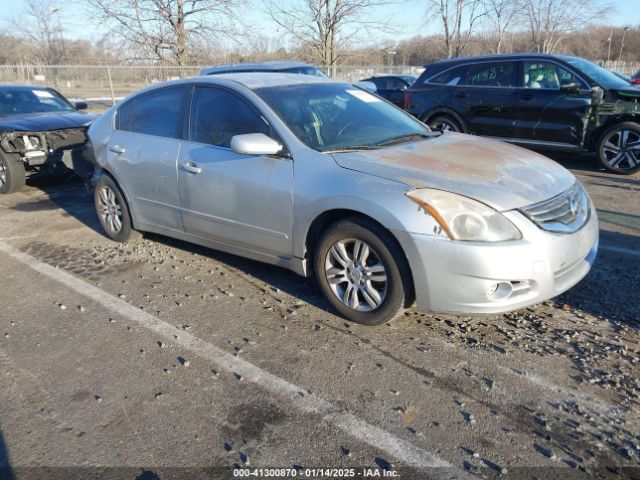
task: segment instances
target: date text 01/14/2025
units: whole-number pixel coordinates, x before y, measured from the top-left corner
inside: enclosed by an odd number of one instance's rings
[[[303,469],[287,468],[242,468],[233,470],[234,478],[250,477],[263,478],[280,478],[284,479],[297,478],[392,478],[400,476],[395,470],[391,470],[375,468],[364,468],[360,469],[350,468],[307,468]]]

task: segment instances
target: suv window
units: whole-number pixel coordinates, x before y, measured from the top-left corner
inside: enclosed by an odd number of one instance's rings
[[[515,87],[515,62],[488,62],[468,65],[462,65],[446,71],[436,76],[429,80],[430,83],[434,83],[448,85],[498,87]]]
[[[466,77],[466,72],[469,67],[468,65],[463,65],[448,70],[444,72],[439,74],[432,78],[425,81],[425,83],[432,83],[446,85],[456,85],[461,82],[459,81]]]
[[[180,138],[179,131],[179,126],[182,109],[182,103],[185,89],[181,87],[173,87],[159,90],[137,97],[120,108],[117,117],[117,128],[133,132],[169,138]]]
[[[399,90],[404,88],[407,86],[406,82],[405,82],[401,79],[393,77],[389,77],[387,81],[387,88],[390,90]]]
[[[385,78],[373,77],[363,81],[373,82],[377,90],[386,90],[387,88],[387,82]]]
[[[192,104],[189,128],[189,137],[191,141],[229,148],[232,137],[236,135],[255,133],[262,133],[270,137],[270,127],[260,114],[251,106],[235,94],[222,89],[210,87],[198,87],[195,91]]]
[[[564,84],[577,83],[583,88],[587,88],[583,81],[570,71],[554,63],[548,62],[524,62],[522,84],[524,88],[535,89],[551,89],[558,90]]]
[[[511,87],[515,86],[515,62],[490,62],[486,63],[473,64],[467,71],[465,78],[458,85],[475,86],[502,87]]]

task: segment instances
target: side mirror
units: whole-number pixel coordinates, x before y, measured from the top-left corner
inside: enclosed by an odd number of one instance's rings
[[[560,91],[567,94],[575,94],[580,93],[581,88],[579,84],[574,82],[569,82],[571,83],[563,83],[560,88]]]
[[[88,106],[87,102],[83,101],[78,101],[74,103],[75,108],[79,110],[85,110],[89,107]]]
[[[250,134],[236,135],[231,138],[230,146],[233,152],[240,154],[255,155],[275,155],[281,152],[283,148],[278,142],[261,133],[254,133]]]

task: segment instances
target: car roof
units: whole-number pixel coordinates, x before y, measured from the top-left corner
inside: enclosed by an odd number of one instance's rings
[[[231,87],[241,85],[249,89],[253,90],[264,87],[288,86],[321,83],[346,84],[347,83],[324,77],[318,77],[306,75],[286,73],[256,72],[243,72],[239,73],[231,73],[206,76],[197,76],[184,78],[161,83],[154,84],[132,93],[128,98],[132,98],[151,91],[172,86],[199,84],[207,84]]]
[[[38,85],[15,84],[6,83],[2,83],[1,85],[0,83],[0,89],[26,90],[41,89],[49,89],[50,87]]]
[[[254,72],[258,70],[275,72],[298,67],[309,67],[316,68],[312,65],[298,61],[272,61],[268,62],[262,62],[240,63],[225,64],[208,67],[203,67],[201,70],[201,75],[207,75],[226,72],[247,72],[251,71]]]

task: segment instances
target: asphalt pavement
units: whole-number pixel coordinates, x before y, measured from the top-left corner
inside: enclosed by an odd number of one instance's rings
[[[23,192],[0,197],[0,478],[113,478],[150,479],[195,478],[440,478],[640,478],[640,178],[610,175],[595,168],[592,157],[556,157],[582,181],[597,206],[601,231],[600,254],[591,272],[579,285],[554,300],[505,315],[463,317],[412,311],[390,325],[372,328],[349,323],[334,314],[313,282],[280,269],[152,234],[123,245],[110,242],[100,230],[90,193],[76,178],[31,179]]]

